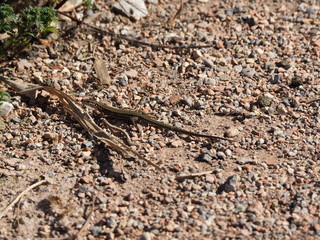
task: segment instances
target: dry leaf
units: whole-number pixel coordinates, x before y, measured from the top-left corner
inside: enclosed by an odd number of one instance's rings
[[[94,68],[98,78],[99,78],[100,82],[104,85],[110,85],[111,81],[111,79],[108,72],[105,60],[101,60],[97,59],[94,63]]]

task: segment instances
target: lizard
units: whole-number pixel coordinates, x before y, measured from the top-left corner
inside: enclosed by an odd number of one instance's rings
[[[123,109],[112,107],[104,103],[100,102],[90,99],[83,99],[82,101],[87,105],[89,105],[95,108],[102,113],[111,116],[115,118],[125,119],[129,120],[133,122],[137,121],[142,121],[159,128],[162,128],[176,132],[184,134],[198,137],[202,137],[210,139],[219,140],[230,140],[230,139],[222,137],[212,135],[208,135],[194,132],[190,131],[177,127],[173,126],[157,120],[143,113],[131,110]]]

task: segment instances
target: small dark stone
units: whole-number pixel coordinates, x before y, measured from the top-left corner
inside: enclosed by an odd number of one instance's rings
[[[102,230],[102,228],[98,226],[96,226],[92,228],[91,231],[93,235],[97,237],[101,232]]]
[[[280,84],[281,82],[281,75],[277,74],[275,74],[271,77],[270,82],[270,83],[275,84]]]
[[[139,238],[139,240],[151,240],[152,239],[150,233],[148,232],[146,232],[142,234]]]
[[[277,61],[276,66],[278,67],[285,68],[283,69],[287,70],[291,68],[291,65],[289,61],[285,60],[282,61],[278,62]]]
[[[306,12],[308,14],[314,14],[314,9],[315,8],[311,7],[307,9]]]
[[[246,11],[244,8],[240,7],[235,7],[237,8],[234,8],[233,12],[235,13],[233,14],[243,13],[247,12]]]
[[[80,193],[84,193],[89,192],[89,188],[86,186],[81,186],[79,189],[79,190]]]
[[[216,157],[213,153],[208,150],[203,150],[199,156],[197,157],[197,161],[201,161],[210,162]]]
[[[289,100],[288,99],[284,99],[282,103],[286,106],[289,107],[291,106],[291,104]]]
[[[116,226],[117,224],[117,222],[115,218],[114,217],[110,217],[106,219],[106,226],[110,228],[112,228]]]
[[[226,154],[224,152],[220,151],[218,152],[217,153],[217,157],[220,159],[224,159],[222,160],[226,159]]]
[[[228,16],[232,16],[234,14],[234,10],[233,9],[230,9],[226,10],[225,14]]]
[[[291,81],[291,82],[289,86],[292,88],[296,88],[302,85],[303,85],[303,81],[301,77],[297,76],[295,76]]]
[[[217,14],[217,17],[221,19],[226,18],[226,14],[220,13],[221,14]]]
[[[15,123],[20,123],[21,121],[21,119],[17,117],[15,117],[10,120]]]
[[[47,50],[49,55],[51,59],[57,59],[58,57],[57,53],[52,49],[54,48],[48,47]]]
[[[234,176],[230,176],[226,181],[226,182],[219,186],[217,190],[217,194],[221,194],[223,192],[235,192],[239,177],[238,175],[232,175]]]
[[[90,141],[89,141],[82,143],[82,146],[80,147],[84,148],[88,148],[93,146],[93,143]]]
[[[128,85],[128,78],[125,74],[124,76],[121,76],[117,77],[117,82],[120,86],[124,86]]]
[[[257,101],[257,104],[262,107],[267,107],[272,106],[270,105],[274,102],[273,101],[270,97],[266,96],[260,96]]]
[[[309,34],[313,35],[317,35],[319,31],[317,28],[312,28],[309,32]]]
[[[194,109],[203,109],[204,107],[204,103],[201,101],[196,101],[193,106]]]
[[[284,39],[281,35],[278,40],[278,46],[283,46],[284,42]]]
[[[256,22],[255,18],[250,15],[245,15],[242,17],[242,21],[247,24],[251,27],[257,24],[257,20]]]

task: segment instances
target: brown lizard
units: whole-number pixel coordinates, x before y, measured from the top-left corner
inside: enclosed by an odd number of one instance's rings
[[[199,137],[203,137],[216,140],[218,139],[221,140],[231,140],[229,139],[217,136],[203,134],[190,131],[184,129],[169,125],[160,121],[156,120],[153,118],[145,114],[138,112],[130,110],[116,108],[100,102],[94,100],[88,99],[84,99],[83,102],[95,108],[100,111],[100,112],[113,117],[117,118],[126,119],[131,121],[134,122],[138,120],[143,121],[152,125],[156,127],[164,128],[172,131]]]

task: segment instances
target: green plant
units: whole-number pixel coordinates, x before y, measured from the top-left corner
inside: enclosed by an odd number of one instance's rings
[[[0,33],[5,33],[12,34],[14,33],[13,30],[17,22],[17,18],[11,6],[7,5],[0,5]]]
[[[48,7],[39,8],[37,7],[30,7],[26,8],[19,14],[15,14],[11,6],[7,4],[0,4],[0,33],[6,33],[10,36],[0,44],[0,57],[8,55],[8,50],[14,51],[18,50],[27,46],[34,41],[34,40],[45,36],[49,33],[53,33],[58,32],[56,28],[52,26],[52,22],[57,22],[57,19],[55,9]]]
[[[83,6],[84,6],[88,9],[92,9],[93,7],[93,0],[83,0]]]
[[[51,26],[52,22],[57,22],[56,14],[55,9],[48,7],[39,8],[37,7],[29,7],[25,9],[22,12],[20,20],[21,25],[17,27],[20,34],[28,33],[34,36],[39,36],[49,33],[47,32],[52,32],[56,33],[57,32],[56,28]]]
[[[10,94],[8,92],[0,90],[0,105],[2,101],[3,102],[11,102],[10,98]]]

